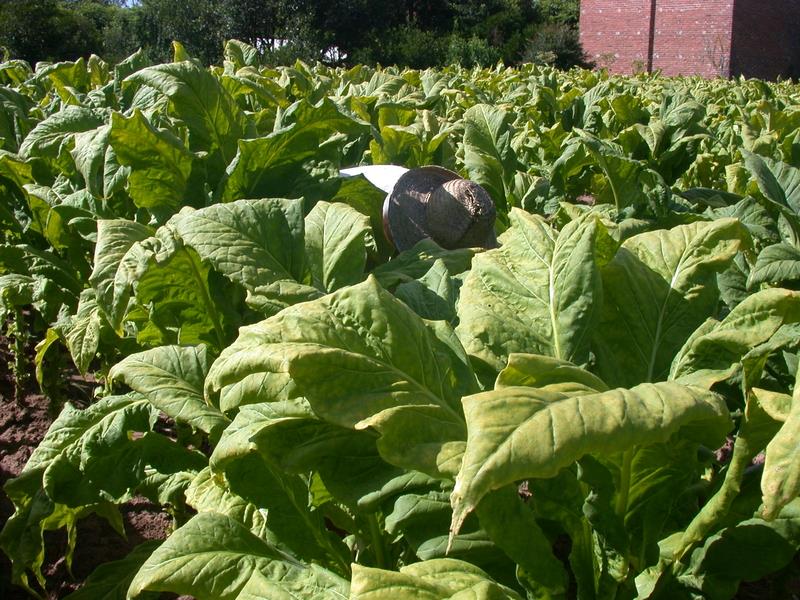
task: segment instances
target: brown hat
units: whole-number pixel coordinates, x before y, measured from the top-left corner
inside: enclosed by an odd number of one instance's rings
[[[409,170],[398,179],[392,191],[386,198],[383,208],[384,233],[399,251],[407,250],[422,239],[428,237],[444,248],[493,247],[497,245],[494,227],[496,213],[493,201],[489,195],[480,185],[444,168],[436,166],[425,166]]]

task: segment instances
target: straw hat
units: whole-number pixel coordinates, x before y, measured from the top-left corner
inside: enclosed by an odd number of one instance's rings
[[[428,237],[444,248],[493,247],[497,245],[494,227],[496,214],[493,202],[488,193],[477,183],[462,178],[457,174],[439,166],[425,166],[408,170],[397,181],[391,193],[387,196],[383,206],[384,231],[387,237],[399,251],[407,250],[422,239]]]

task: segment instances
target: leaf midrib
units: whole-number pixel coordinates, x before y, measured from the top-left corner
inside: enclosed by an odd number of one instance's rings
[[[652,382],[656,360],[656,356],[661,344],[662,328],[668,302],[672,295],[676,290],[675,286],[678,278],[682,271],[683,264],[690,249],[694,251],[694,240],[685,247],[677,264],[676,268],[670,281],[669,289],[665,295],[659,311],[650,359],[648,365],[647,382]]]

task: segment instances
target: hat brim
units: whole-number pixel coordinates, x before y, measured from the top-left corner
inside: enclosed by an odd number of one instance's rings
[[[462,178],[457,173],[438,166],[425,166],[411,169],[401,176],[384,202],[383,211],[384,230],[390,240],[399,251],[407,250],[426,237],[431,237],[427,224],[427,204],[434,189],[449,181]]]

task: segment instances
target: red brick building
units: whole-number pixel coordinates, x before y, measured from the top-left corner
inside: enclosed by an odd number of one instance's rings
[[[580,37],[586,55],[597,64],[617,73],[659,70],[666,75],[744,76],[771,79],[779,77],[800,77],[800,0],[581,0]]]

